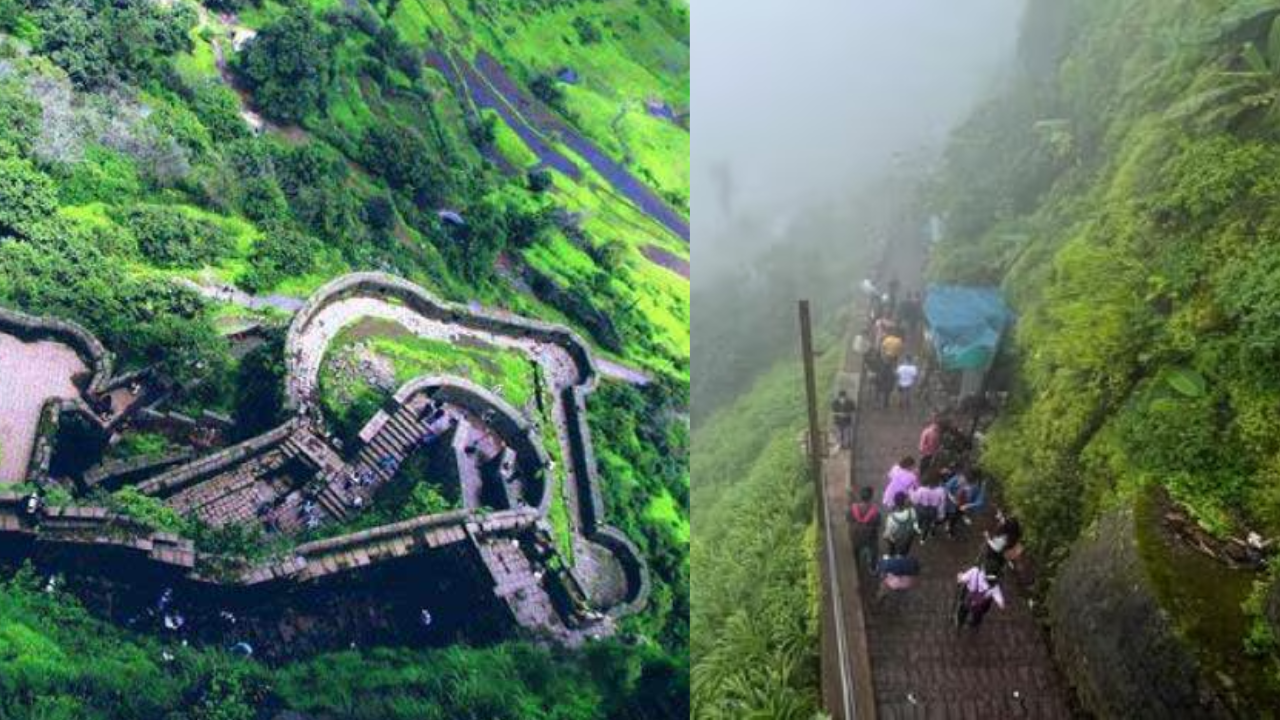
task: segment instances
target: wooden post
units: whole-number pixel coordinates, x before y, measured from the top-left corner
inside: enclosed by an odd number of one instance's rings
[[[822,454],[825,448],[820,431],[816,389],[809,305],[808,300],[799,300],[799,309],[802,358],[804,370],[809,423],[809,440],[810,470],[815,489],[815,499],[820,513],[823,509]]]

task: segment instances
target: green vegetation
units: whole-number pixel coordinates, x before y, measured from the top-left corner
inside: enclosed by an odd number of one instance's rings
[[[69,595],[43,592],[40,579],[27,569],[0,586],[0,711],[7,717],[91,720],[154,720],[158,718],[205,720],[250,720],[292,709],[317,716],[361,720],[406,720],[470,718],[501,720],[583,720],[601,718],[640,720],[677,717],[687,704],[687,675],[653,647],[632,648],[611,640],[593,645],[580,656],[516,642],[485,648],[454,647],[438,650],[379,649],[325,654],[275,670],[213,650],[203,650],[126,633],[93,617]]]
[[[1271,369],[1277,356],[1277,186],[1272,169],[1280,158],[1274,67],[1280,33],[1274,10],[1257,3],[1140,2],[1123,4],[1079,0],[1071,3],[1031,2],[1021,47],[1023,74],[958,130],[937,199],[948,216],[948,234],[930,270],[940,279],[1002,283],[1020,318],[1011,351],[1018,373],[1011,409],[987,438],[986,464],[1004,480],[1007,497],[1030,531],[1032,545],[1050,561],[1061,560],[1072,540],[1108,507],[1142,503],[1158,487],[1218,538],[1280,534],[1280,497],[1275,480],[1280,379]],[[1275,578],[1264,576],[1243,610],[1248,582],[1197,578],[1199,562],[1170,562],[1153,547],[1159,515],[1143,511],[1144,559],[1175,625],[1205,666],[1205,676],[1241,707],[1271,707],[1280,695],[1280,660],[1259,601]]]
[[[693,433],[693,471],[697,481],[692,498],[693,524],[697,529],[691,554],[693,583],[691,611],[692,703],[695,718],[727,718],[754,715],[773,717],[811,717],[818,709],[818,598],[820,590],[816,563],[812,485],[798,440],[803,432],[803,393],[798,363],[781,363],[758,378],[751,390],[712,415]],[[819,377],[831,378],[842,357],[842,344],[827,338],[818,363]]]
[[[639,548],[649,563],[652,584],[649,605],[643,616],[627,620],[637,631],[662,639],[664,645],[683,647],[688,645],[689,583],[689,443],[687,419],[679,415],[677,409],[686,405],[681,387],[654,385],[640,389],[612,382],[602,384],[589,399],[588,412],[602,486],[607,522],[622,530]]]
[[[689,283],[650,263],[639,253],[648,244],[688,258],[687,245],[608,190],[603,178],[589,171],[580,182],[554,172],[526,177],[536,160],[520,137],[493,117],[479,119],[436,71],[421,64],[425,49],[456,50],[469,60],[485,48],[521,83],[555,71],[548,63],[574,63],[582,83],[563,89],[565,118],[687,211],[689,134],[640,106],[659,99],[679,111],[688,109],[688,11],[656,0],[623,3],[0,0],[0,305],[74,320],[92,331],[116,355],[119,370],[150,368],[180,389],[167,408],[229,413],[241,440],[281,422],[283,359],[279,317],[208,300],[181,282],[297,297],[354,268],[392,271],[456,302],[476,301],[575,327],[620,360],[650,370],[687,406]],[[660,642],[607,643],[580,654],[551,654],[510,644],[491,649],[348,655],[275,670],[183,649],[166,667],[149,641],[69,623],[107,650],[80,646],[50,627],[13,631],[44,664],[31,672],[1,672],[0,717],[253,718],[247,707],[294,708],[336,717],[663,717],[679,713],[688,686],[684,494],[668,476],[681,473],[682,455],[659,465],[613,450],[627,460],[634,491],[623,529],[652,534],[663,576],[653,611],[628,631]],[[373,351],[389,359],[391,383],[428,371],[462,373],[520,406],[530,400],[534,383],[525,359],[502,352],[397,337],[368,338]],[[219,533],[168,512],[157,502],[129,492],[99,499],[153,527],[173,529],[226,557],[262,557],[279,549],[237,527]],[[339,433],[352,432],[377,409],[385,391],[357,380],[320,381]],[[436,511],[453,503],[426,478],[411,474],[384,505],[358,521],[371,523]],[[133,696],[120,701],[124,681],[99,692],[94,670],[79,659],[145,656],[147,664],[110,669],[125,679]],[[111,457],[153,456],[169,446],[156,436],[127,431]],[[246,352],[227,338],[251,320],[270,326],[267,342]],[[570,549],[562,478],[551,511],[561,549]],[[498,152],[520,170],[508,176],[486,158]],[[368,663],[370,673],[350,674],[352,663]],[[238,52],[232,40],[257,32]],[[557,45],[539,58],[537,43]]]

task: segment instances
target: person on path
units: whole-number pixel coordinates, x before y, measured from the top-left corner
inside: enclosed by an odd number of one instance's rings
[[[907,590],[911,588],[920,572],[920,563],[916,558],[905,555],[886,555],[880,562],[877,569],[881,581],[874,599],[876,603],[880,603],[890,592]]]
[[[896,377],[894,365],[879,355],[875,355],[874,384],[879,407],[884,410],[888,409],[893,392],[896,385]]]
[[[897,367],[895,371],[899,404],[902,409],[910,409],[911,403],[911,397],[917,380],[919,376],[919,369],[911,356],[907,356]]]
[[[1020,524],[1016,518],[1005,516],[1002,511],[996,510],[997,525],[992,531],[984,531],[983,561],[998,574],[1003,574],[1005,567],[1018,559],[1022,553]]]
[[[909,493],[910,500],[916,511],[917,519],[920,530],[920,541],[923,546],[933,535],[934,529],[944,516],[946,501],[946,491],[938,484],[927,481]]]
[[[893,508],[886,518],[883,538],[886,544],[886,554],[891,557],[908,555],[915,538],[919,533],[919,529],[917,517],[915,510],[910,504],[907,492],[898,492],[893,498]]]
[[[944,485],[947,495],[946,515],[945,522],[948,535],[953,538],[958,523],[971,524],[973,516],[985,506],[985,494],[983,484],[971,480],[969,468],[963,466],[950,476]]]
[[[878,299],[880,292],[871,278],[864,278],[861,283],[861,290],[868,298],[873,300]]]
[[[957,598],[955,620],[958,629],[967,625],[974,630],[978,628],[992,605],[998,605],[1001,609],[1005,609],[1005,598],[1001,589],[999,572],[988,566],[980,563],[957,575]]]
[[[919,478],[915,470],[916,466],[915,458],[906,455],[886,473],[887,480],[881,503],[888,509],[893,509],[893,501],[898,493],[909,493],[919,485]]]
[[[896,364],[898,360],[902,355],[904,344],[902,337],[898,334],[896,329],[891,329],[883,338],[880,344],[880,351],[883,358],[891,364]]]
[[[929,422],[922,431],[919,439],[918,448],[920,456],[920,473],[922,477],[928,477],[932,468],[935,458],[941,447],[943,435],[943,422],[941,416],[937,413],[932,413],[929,418]]]
[[[898,316],[907,338],[914,338],[922,322],[923,317],[921,300],[918,292],[912,292],[898,305]]]
[[[897,303],[899,298],[900,282],[896,276],[890,280],[888,287],[888,298],[887,302],[890,314],[896,314]]]
[[[841,389],[836,397],[832,402],[831,408],[834,424],[837,430],[840,448],[849,448],[852,443],[852,434],[853,414],[856,408],[854,401],[848,395],[846,390]]]
[[[855,355],[859,357],[865,367],[867,360],[867,356],[872,346],[865,333],[858,333],[854,339],[852,345],[852,350]]]
[[[863,486],[859,492],[859,500],[851,504],[849,518],[850,523],[851,541],[855,556],[865,571],[872,574],[876,573],[876,553],[882,522],[880,506],[874,501],[874,489],[869,486]]]
[[[887,315],[881,315],[874,321],[874,335],[873,340],[878,351],[883,354],[883,346],[886,338],[894,334],[896,330],[896,326],[892,318]]]

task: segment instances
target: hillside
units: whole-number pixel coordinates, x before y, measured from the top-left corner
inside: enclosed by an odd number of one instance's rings
[[[146,482],[257,438],[304,415],[286,390],[303,360],[317,367],[317,436],[329,438],[331,455],[392,402],[394,391],[421,376],[445,374],[473,383],[532,420],[527,431],[551,457],[543,487],[555,572],[604,595],[620,569],[579,534],[606,519],[647,565],[644,610],[618,620],[615,637],[579,650],[536,646],[512,631],[481,647],[449,641],[435,650],[331,643],[267,663],[230,656],[227,637],[193,642],[124,622],[119,608],[79,586],[43,598],[26,570],[9,586],[14,601],[0,610],[0,664],[6,717],[266,717],[289,707],[321,717],[659,717],[681,712],[688,677],[689,149],[689,27],[687,3],[654,0],[534,2],[530,0],[227,0],[121,3],[104,0],[0,0],[0,309],[76,323],[115,361],[105,389],[63,386],[88,374],[75,357],[44,372],[68,405],[48,409],[55,391],[28,387],[29,428],[0,439],[4,489],[43,492],[50,506],[104,506],[152,531],[175,532],[199,551],[238,562],[275,562],[304,544],[467,508],[483,515],[523,503],[523,497],[480,495],[476,474],[449,479],[402,428],[404,468],[373,451],[341,461],[399,477],[366,509],[363,496],[321,528],[301,497],[332,479],[322,466],[280,506],[298,527],[275,533],[275,520],[220,523],[196,489],[170,496],[147,495]],[[335,278],[369,270],[398,278],[454,309],[441,339],[354,319],[333,347],[320,343],[313,359],[285,355],[291,318]],[[520,327],[563,328],[589,357],[578,379],[593,389],[570,439],[563,398],[581,398],[548,374],[558,360],[531,341],[513,347],[496,333],[465,338],[456,328],[459,315],[519,319]],[[582,498],[570,479],[598,466],[600,498]],[[26,616],[34,608],[72,621],[86,638]],[[481,412],[468,431],[491,442],[500,435]],[[73,659],[86,654],[116,659],[110,674]],[[300,474],[287,442],[278,449],[285,477]],[[456,442],[463,469],[481,442]],[[3,551],[6,574],[22,565],[23,551]],[[128,705],[127,692],[153,696]]]
[[[1272,539],[1280,533],[1277,475],[1280,375],[1276,375],[1277,194],[1280,26],[1272,3],[1168,2],[1032,1],[1024,21],[1016,79],[956,131],[936,200],[946,217],[947,237],[937,248],[929,271],[940,280],[1001,284],[1019,317],[1008,358],[1017,370],[1010,409],[989,435],[983,463],[1002,480],[1007,500],[1023,520],[1036,552],[1048,566],[1048,618],[1058,654],[1088,707],[1103,716],[1124,716],[1165,706],[1219,716],[1275,708],[1280,692],[1276,572],[1246,569],[1242,543],[1251,531]],[[1164,692],[1152,687],[1172,683],[1183,690]]]

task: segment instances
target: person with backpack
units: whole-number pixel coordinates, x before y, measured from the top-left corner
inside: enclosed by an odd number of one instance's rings
[[[914,584],[915,578],[920,574],[920,563],[916,558],[904,555],[886,555],[880,562],[876,572],[882,577],[874,599],[877,604],[891,592],[910,589]]]
[[[876,573],[876,550],[882,522],[881,508],[874,501],[874,489],[868,485],[860,489],[859,500],[851,504],[849,516],[852,546],[856,557],[866,571],[872,574]]]
[[[838,432],[839,444],[840,448],[849,448],[852,443],[852,434],[853,414],[856,408],[854,401],[848,395],[847,390],[841,389],[836,397],[832,402],[831,408],[834,424]]]
[[[920,538],[922,545],[932,536],[936,525],[941,521],[944,515],[946,503],[946,490],[935,482],[928,480],[909,493],[910,500],[916,511],[918,523],[920,528]]]
[[[915,537],[920,533],[915,509],[908,503],[908,496],[906,492],[899,492],[894,496],[893,505],[893,510],[889,513],[885,523],[885,529],[883,537],[886,543],[886,554],[891,557],[908,555]]]
[[[967,626],[976,631],[992,605],[997,605],[1003,610],[1005,606],[1005,599],[1001,589],[999,572],[986,563],[979,563],[957,575],[957,592],[955,618],[956,628]]]
[[[952,474],[944,485],[947,496],[945,523],[948,536],[954,537],[958,523],[971,524],[973,516],[985,507],[985,494],[983,484],[970,479],[971,470],[966,466],[962,466],[959,470]]]

